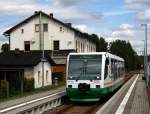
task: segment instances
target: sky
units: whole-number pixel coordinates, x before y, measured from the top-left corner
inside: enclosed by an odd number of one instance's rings
[[[97,34],[100,37],[104,37],[107,42],[115,41],[117,39],[129,41],[132,45],[134,49],[138,54],[142,54],[143,48],[144,50],[145,28],[140,24],[148,24],[148,53],[150,54],[150,18],[150,0],[0,0],[0,44],[5,43],[3,42],[8,42],[8,39],[6,38],[2,35],[4,31],[15,25],[26,18],[30,16],[36,11],[42,10],[48,14],[53,13],[55,18],[56,18],[64,22],[71,22],[73,25],[73,27],[77,28],[84,32]]]

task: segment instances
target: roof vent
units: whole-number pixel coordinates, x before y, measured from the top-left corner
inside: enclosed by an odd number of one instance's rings
[[[72,23],[66,23],[67,26],[72,27]]]
[[[53,13],[51,13],[49,14],[50,18],[53,18]]]

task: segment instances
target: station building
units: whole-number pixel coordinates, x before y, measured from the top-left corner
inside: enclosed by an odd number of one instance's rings
[[[16,75],[16,77],[22,77],[23,75],[23,78],[30,79],[30,78],[34,79],[34,88],[38,88],[42,86],[42,73],[41,75],[42,71],[41,72],[42,67],[41,63],[42,57],[42,50],[46,51],[44,57],[45,55],[46,62],[44,62],[44,67],[45,65],[44,72],[44,86],[51,85],[53,82],[53,76],[61,76],[61,79],[65,79],[66,73],[66,67],[67,55],[71,52],[95,52],[96,50],[96,46],[95,42],[88,37],[87,33],[84,33],[74,28],[73,28],[71,23],[65,23],[55,18],[52,13],[48,14],[45,13],[41,11],[35,11],[34,14],[4,32],[4,34],[9,40],[10,51],[6,53],[6,52],[1,53],[0,56],[0,72],[1,74],[0,79],[5,79],[9,82],[12,77],[14,74],[14,80]]]
[[[43,50],[41,49],[48,50],[75,50],[78,52],[95,52],[96,50],[96,46],[94,42],[85,35],[87,33],[84,33],[74,28],[73,28],[71,23],[65,23],[55,18],[51,12],[49,15],[41,11],[36,11],[34,14],[23,21],[14,26],[8,30],[4,32],[4,35],[8,37],[9,38],[10,50],[14,50],[17,49],[26,51],[35,50]]]

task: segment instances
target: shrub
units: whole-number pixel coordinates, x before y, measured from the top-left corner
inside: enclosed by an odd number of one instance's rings
[[[24,79],[24,92],[29,92],[34,90],[34,79],[33,78],[31,79]]]
[[[0,99],[6,98],[7,96],[7,81],[3,80],[1,80],[0,83]]]

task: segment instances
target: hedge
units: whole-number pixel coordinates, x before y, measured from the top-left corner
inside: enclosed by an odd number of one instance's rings
[[[6,98],[7,96],[7,81],[3,80],[1,80],[0,83],[0,99]]]
[[[24,83],[23,81],[24,85],[24,92],[29,92],[34,90],[34,79],[33,78],[31,79],[24,79]]]

